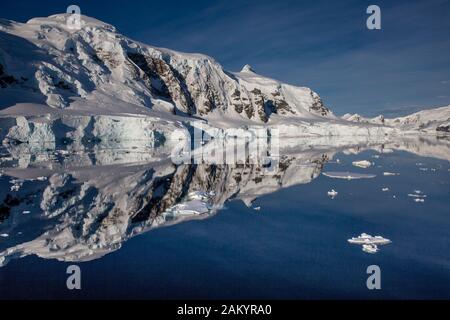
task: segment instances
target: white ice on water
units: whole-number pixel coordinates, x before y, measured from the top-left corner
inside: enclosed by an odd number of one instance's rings
[[[372,236],[368,234],[364,233],[363,232],[360,236],[349,239],[348,240],[349,243],[354,244],[362,245],[362,249],[364,252],[371,253],[375,253],[379,251],[378,245],[385,245],[391,243],[391,240],[385,238],[381,236]]]
[[[374,178],[377,176],[374,174],[350,173],[352,172],[323,172],[322,174],[330,178],[343,179],[351,180],[355,179]]]
[[[385,172],[383,172],[383,175],[386,176],[394,176],[401,175],[399,173]]]
[[[374,244],[365,244],[363,245],[362,246],[362,250],[365,252],[373,254],[378,252],[379,250],[378,246]]]
[[[338,195],[338,192],[333,189],[331,189],[331,190],[327,192],[328,196],[332,197],[330,198],[333,199]]]
[[[366,160],[363,160],[359,161],[353,161],[352,164],[354,166],[362,168],[367,168],[371,166],[372,164],[372,163]]]

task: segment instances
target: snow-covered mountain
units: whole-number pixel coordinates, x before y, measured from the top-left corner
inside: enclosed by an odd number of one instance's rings
[[[404,131],[438,132],[450,132],[450,105],[443,107],[420,111],[407,116],[392,118],[386,118],[382,115],[372,118],[366,118],[357,114],[346,114],[341,117],[345,120],[363,124],[373,124],[394,127],[399,128]]]
[[[401,135],[406,130],[448,131],[450,107],[427,111],[409,117],[389,120],[382,117],[368,120],[356,115],[339,118],[326,108],[318,94],[308,88],[293,86],[259,75],[248,64],[238,73],[227,72],[213,58],[199,54],[190,54],[149,46],[132,40],[117,32],[112,25],[81,15],[81,29],[72,29],[68,23],[69,14],[59,14],[48,17],[31,19],[26,24],[0,19],[0,138],[5,143],[16,142],[37,144],[76,141],[80,143],[111,140],[140,141],[152,145],[160,140],[174,140],[185,134],[191,122],[201,120],[216,128],[246,128],[254,126],[266,126],[269,130],[276,128],[283,137],[320,136]]]
[[[44,18],[34,18],[24,24],[0,19],[0,82],[1,90],[0,107],[4,108],[20,103],[31,103],[44,104],[53,108],[85,111],[95,114],[129,113],[146,114],[148,110],[166,111],[175,114],[208,117],[219,117],[258,123],[267,123],[272,117],[335,118],[323,104],[319,96],[310,89],[288,85],[258,75],[247,65],[238,73],[227,72],[212,58],[204,55],[182,53],[150,46],[132,40],[118,33],[113,26],[82,15],[82,28],[75,31],[66,25],[68,14],[60,14]]]

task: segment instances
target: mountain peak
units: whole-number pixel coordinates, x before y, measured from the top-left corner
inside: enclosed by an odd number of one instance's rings
[[[242,68],[241,72],[250,72],[255,73],[255,72],[252,67],[248,64],[247,64]]]
[[[44,24],[49,25],[56,24],[60,26],[68,25],[68,18],[73,14],[67,13],[62,13],[58,14],[51,15],[47,17],[39,17],[33,18],[27,21],[27,25],[42,25]],[[109,24],[100,20],[87,16],[81,14],[80,17],[82,27],[100,27],[112,32],[116,32],[116,28]]]

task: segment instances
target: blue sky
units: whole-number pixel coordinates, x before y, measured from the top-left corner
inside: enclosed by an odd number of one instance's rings
[[[15,0],[1,3],[0,17],[24,22],[30,18],[64,12],[69,4],[76,4],[80,6],[82,13],[115,25],[120,32],[134,39],[153,45],[189,52],[201,52],[212,56],[230,71],[238,71],[248,62],[256,72],[288,83],[310,87],[321,95],[324,101],[335,113],[356,112],[366,115],[376,115],[380,113],[390,116],[405,114],[423,108],[450,104],[450,0],[407,1],[399,0],[380,1],[376,0],[306,1],[282,0],[278,1],[260,0],[209,0],[175,1],[166,0],[128,1],[79,1],[51,0],[29,1]],[[377,4],[381,8],[382,30],[367,30],[366,25],[366,7],[371,4]]]

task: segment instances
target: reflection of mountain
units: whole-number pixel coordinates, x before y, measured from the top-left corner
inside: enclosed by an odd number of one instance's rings
[[[73,30],[66,25],[69,15],[57,15],[46,18],[35,18],[24,24],[0,19],[0,140],[7,154],[0,158],[2,174],[8,175],[1,178],[0,232],[11,235],[0,239],[0,264],[5,264],[8,259],[32,254],[67,261],[84,261],[100,257],[120,247],[126,239],[156,227],[210,216],[230,198],[239,198],[249,205],[257,197],[292,185],[309,182],[318,176],[324,164],[338,151],[359,152],[365,148],[398,149],[449,160],[449,141],[443,136],[418,135],[424,133],[445,134],[449,127],[450,107],[424,111],[398,119],[365,119],[356,115],[337,118],[323,103],[318,94],[308,88],[292,86],[257,74],[247,65],[238,73],[227,72],[212,58],[197,54],[187,54],[144,45],[122,35],[111,25],[83,16],[81,29]],[[192,132],[196,126],[204,127],[203,151],[214,155],[216,147],[238,139],[252,130],[263,130],[267,136],[261,141],[280,139],[279,151],[258,149],[255,153],[247,152],[247,141],[239,144],[245,147],[243,161],[228,165],[216,165],[209,162],[175,165],[172,159],[191,159]],[[187,202],[188,195],[195,191],[207,192],[207,204]],[[253,157],[264,160],[268,158],[277,164],[269,170],[265,162],[252,162]],[[230,134],[229,128],[240,130]]]
[[[165,226],[191,219],[202,219],[214,214],[228,199],[235,198],[243,200],[248,206],[256,197],[297,184],[308,183],[318,176],[324,164],[340,151],[356,153],[368,148],[378,149],[381,153],[385,149],[399,149],[413,152],[417,154],[450,160],[450,145],[448,141],[435,138],[412,138],[395,142],[385,141],[348,141],[343,138],[320,137],[302,141],[301,145],[296,141],[284,140],[280,148],[281,155],[276,171],[268,173],[262,165],[237,164],[233,165],[186,164],[176,166],[167,157],[164,144],[157,149],[95,149],[90,152],[54,151],[35,153],[12,153],[12,157],[2,159],[2,172],[12,178],[17,190],[1,194],[3,202],[0,208],[0,232],[11,235],[1,240],[0,261],[3,265],[11,258],[35,254],[41,257],[66,261],[85,261],[98,258],[119,248],[124,241],[134,236],[160,226]],[[209,193],[212,207],[207,213],[167,214],[173,206],[186,201],[186,197],[193,191],[203,191]]]

